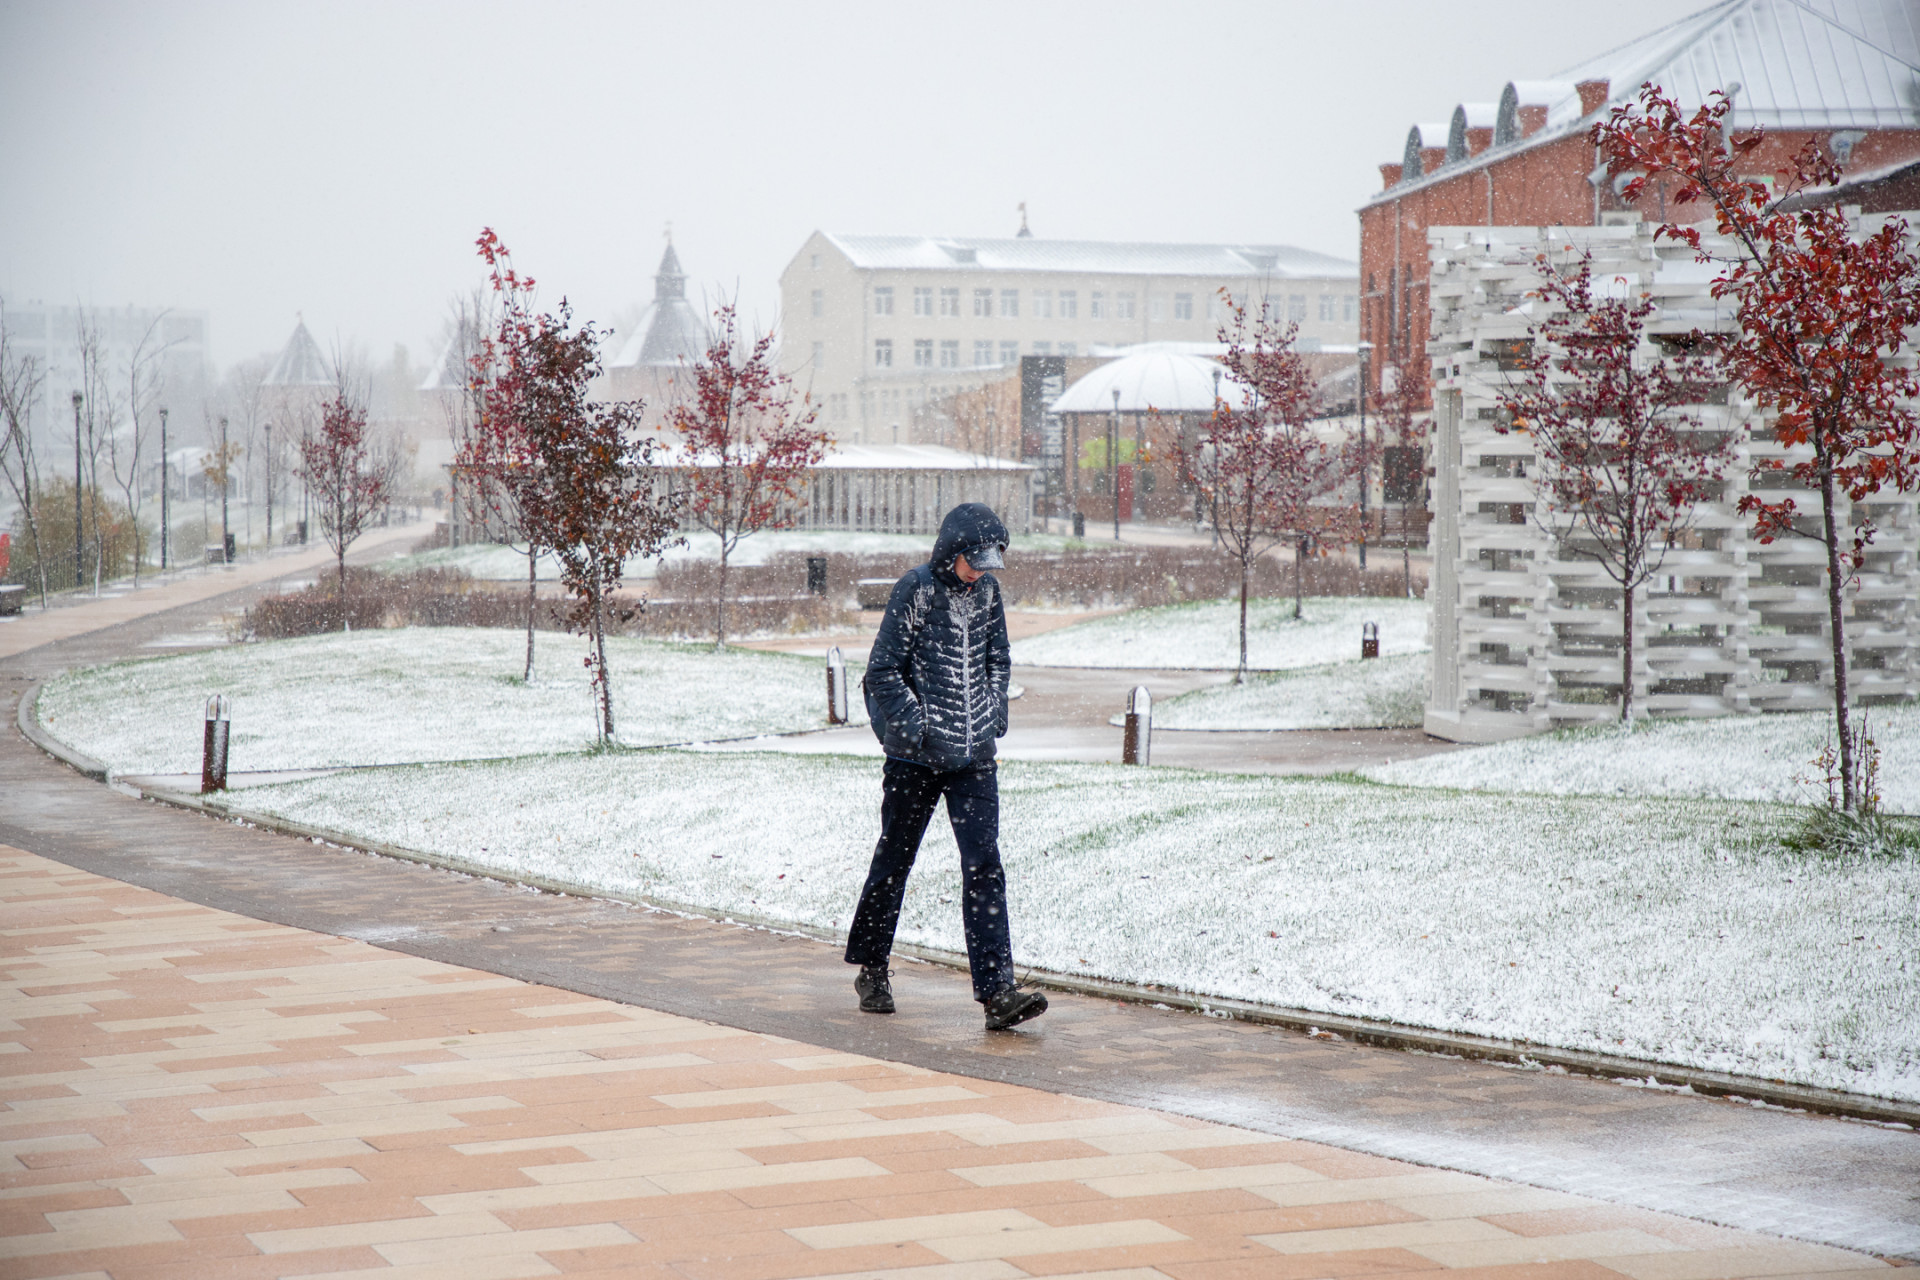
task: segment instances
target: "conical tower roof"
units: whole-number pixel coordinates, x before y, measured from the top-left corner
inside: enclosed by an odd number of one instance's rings
[[[655,298],[641,316],[610,368],[668,367],[675,368],[699,364],[704,358],[709,336],[704,317],[685,297],[686,276],[670,240],[655,275]]]
[[[302,320],[297,320],[296,327],[263,384],[274,387],[326,387],[334,385],[334,377],[319,349]]]

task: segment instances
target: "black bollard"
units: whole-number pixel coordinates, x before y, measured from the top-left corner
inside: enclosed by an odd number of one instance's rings
[[[226,790],[227,785],[229,732],[230,727],[226,700],[223,695],[213,695],[206,703],[201,790],[203,794]]]

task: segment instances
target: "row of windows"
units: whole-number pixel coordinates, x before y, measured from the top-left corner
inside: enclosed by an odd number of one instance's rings
[[[958,340],[942,340],[937,343],[929,338],[912,341],[912,366],[916,368],[962,368],[962,343]],[[1020,344],[1015,341],[976,340],[972,344],[972,367],[987,367],[1016,364],[1021,355]],[[1037,341],[1030,344],[1029,354],[1073,356],[1078,352],[1077,343]],[[875,368],[891,368],[894,364],[894,341],[886,338],[874,340],[873,363]],[[813,345],[813,358],[816,368],[823,362],[824,344],[816,341]]]
[[[959,287],[917,287],[912,288],[912,315],[919,318],[961,318],[963,293]],[[972,289],[970,315],[974,318],[1019,318],[1022,302],[1020,289]],[[1029,290],[1028,304],[1033,318],[1079,319],[1079,294],[1078,290]],[[1137,298],[1135,292],[1090,291],[1087,298],[1088,319],[1129,321],[1137,318]],[[1357,295],[1318,295],[1318,320],[1354,322],[1357,314]],[[874,315],[895,315],[895,290],[891,285],[873,288]],[[1194,319],[1194,294],[1177,292],[1172,297],[1172,317],[1176,322]],[[1304,322],[1308,319],[1308,295],[1292,294],[1285,299],[1285,316],[1289,321]],[[811,315],[816,319],[825,317],[825,290],[815,290],[811,293]],[[1149,320],[1165,320],[1166,299],[1156,296],[1149,299]],[[1218,298],[1208,299],[1208,319],[1223,318]],[[1268,301],[1276,312],[1281,305],[1277,296]]]

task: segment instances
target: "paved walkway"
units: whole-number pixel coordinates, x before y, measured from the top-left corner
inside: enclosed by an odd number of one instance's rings
[[[206,968],[182,939],[117,943],[58,931],[66,900],[150,891],[140,912],[118,897],[89,926],[163,921],[189,902],[280,927],[337,936],[310,943],[346,955],[401,953],[418,962],[485,973],[812,1046],[782,1055],[851,1054],[912,1078],[916,1069],[952,1073],[985,1097],[1013,1086],[1152,1111],[1250,1130],[1277,1142],[1309,1142],[1501,1177],[1621,1206],[1582,1214],[1658,1209],[1889,1253],[1920,1254],[1920,1141],[1910,1132],[1562,1076],[1315,1040],[1277,1030],[1067,996],[1021,1035],[984,1036],[961,974],[912,964],[898,978],[903,1013],[886,1020],[852,1010],[846,970],[830,949],[809,941],[597,902],[538,894],[276,836],[131,799],[83,780],[9,733],[0,739],[0,842],[116,882],[116,887],[24,860],[20,875],[62,878],[60,892],[4,907],[6,928],[51,929],[11,938],[9,1010],[22,1051],[0,1054],[15,1088],[1,1125],[42,1104],[71,1106],[70,1117],[25,1137],[124,1146],[118,1174],[68,1178],[38,1171],[80,1156],[20,1149],[0,1197],[24,1213],[3,1230],[39,1235],[122,1190],[98,1185],[50,1219],[20,1205],[16,1185],[192,1172],[143,1162],[145,1146],[172,1144],[183,1106],[148,1088],[157,1063],[171,1085],[197,1092],[178,1056],[212,1033],[176,1021],[206,1018],[277,1058],[256,1088],[308,1086],[328,1077],[299,1063],[347,1052],[278,1010],[201,1008],[175,991],[87,1012],[97,992],[141,999],[127,984]],[[1426,1270],[1442,1260],[1420,1252],[1295,1262],[1254,1237],[1310,1228],[1284,1225],[1240,1234],[1257,1252],[1168,1260],[1159,1272],[1176,1280]],[[56,668],[123,655],[230,605],[220,600],[83,634],[0,663],[13,691]],[[1487,1274],[1541,1276],[1816,1274],[1834,1257],[1685,1253],[1648,1272],[1566,1261]],[[445,1145],[420,1155],[400,1212],[363,1211],[355,1222],[425,1216],[425,1197],[470,1187]],[[1513,1236],[1635,1229],[1683,1245],[1669,1219],[1588,1219],[1539,1229],[1495,1215],[1486,1222]],[[127,972],[55,981],[49,966],[100,948],[134,957]],[[266,983],[257,999],[293,994],[303,980],[269,946],[245,981]],[[135,1032],[152,1039],[101,1076],[95,1038]],[[341,1000],[398,1019],[406,1000],[375,981]],[[789,1258],[767,1271],[679,1268],[654,1275],[820,1274]],[[45,1028],[67,1035],[62,1065],[50,1072],[37,1065]],[[1000,1276],[1066,1271],[1059,1255],[1031,1254]],[[603,1110],[652,1093],[622,1081],[593,1095]],[[257,1145],[253,1133],[310,1116],[234,1129],[218,1138],[223,1150]],[[1030,1206],[1056,1193],[1051,1181],[1015,1205],[1048,1227],[1070,1225]],[[571,1148],[562,1163],[626,1159],[620,1147]],[[0,1269],[0,1274],[103,1274],[70,1258],[52,1270]],[[1063,1169],[1068,1199],[1106,1193]],[[563,1119],[573,1134],[610,1124],[577,1110]],[[141,1205],[174,1195],[172,1182],[143,1183]],[[868,1217],[939,1214],[903,1201]],[[221,928],[271,941],[282,934],[245,922]],[[47,1023],[21,1015],[27,1002],[63,1012]],[[407,1144],[372,1133],[355,1139],[387,1151]],[[241,956],[222,955],[212,972],[243,973]],[[286,1190],[302,1204],[349,1192]],[[637,1218],[613,1219],[622,1231],[652,1240]],[[692,1229],[725,1235],[738,1224],[719,1219]],[[917,1280],[951,1280],[974,1273],[919,1271]],[[1196,1240],[1158,1209],[1144,1216]],[[339,936],[379,945],[380,953],[346,947]],[[465,1019],[465,1005],[449,1004],[446,1026]],[[403,1102],[442,1103],[429,1089]],[[503,1084],[481,1094],[518,1098]]]
[[[1167,1280],[1366,1275],[1671,1280],[1741,1276],[1874,1277],[1889,1269],[1872,1258],[1151,1111],[914,1066],[578,994],[200,906],[0,846],[7,1065],[0,1142],[6,1187],[0,1256],[10,1277],[460,1276],[463,1280],[565,1274],[717,1280],[830,1276],[901,1280],[1007,1280],[1048,1274]]]

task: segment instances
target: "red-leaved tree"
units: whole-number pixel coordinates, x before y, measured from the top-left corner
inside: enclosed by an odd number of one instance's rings
[[[689,494],[687,508],[695,522],[718,538],[720,559],[715,618],[715,649],[725,648],[728,568],[733,553],[743,539],[764,529],[786,527],[793,522],[809,470],[826,455],[832,439],[817,427],[817,409],[806,396],[796,396],[790,380],[773,366],[771,333],[760,335],[749,344],[738,332],[735,310],[729,303],[716,310],[713,336],[702,363],[694,369],[690,396],[672,409],[671,422],[685,445]]]
[[[489,387],[481,426],[490,433],[495,415],[512,419],[498,430],[515,450],[512,472],[518,512],[531,539],[552,552],[573,605],[566,616],[570,629],[589,636],[592,647],[587,660],[597,705],[596,728],[603,745],[615,741],[615,722],[605,638],[627,561],[657,554],[675,538],[677,503],[656,484],[655,441],[642,430],[643,407],[639,401],[601,402],[589,400],[589,386],[601,371],[598,333],[590,322],[574,329],[564,298],[555,313],[533,313],[513,269],[505,247],[489,228],[478,240],[480,253],[511,300],[496,336],[503,375]]]
[[[531,528],[529,513],[544,505],[539,490],[545,481],[522,410],[530,372],[529,364],[539,330],[532,308],[535,280],[516,272],[505,244],[489,229],[481,236],[482,253],[489,265],[490,285],[500,304],[495,324],[481,325],[482,294],[463,302],[456,314],[455,342],[465,337],[475,348],[467,359],[467,386],[452,412],[459,416],[454,473],[456,501],[463,503],[467,513],[491,533],[525,544],[527,572],[523,682],[533,681],[539,559],[543,549]]]
[[[1300,560],[1311,543],[1339,546],[1359,533],[1358,509],[1335,498],[1352,473],[1351,451],[1320,439],[1311,422],[1318,403],[1317,380],[1306,360],[1294,347],[1298,325],[1281,325],[1264,310],[1256,318],[1223,290],[1230,317],[1218,330],[1227,351],[1222,361],[1236,395],[1220,399],[1198,447],[1182,459],[1220,544],[1239,564],[1239,657],[1235,683],[1245,682],[1248,667],[1247,616],[1251,564],[1262,554],[1285,541],[1296,545],[1294,617],[1302,616],[1303,581]]]
[[[401,470],[402,456],[397,449],[377,443],[368,434],[366,409],[343,385],[323,407],[318,431],[306,435],[300,441],[298,474],[317,504],[319,529],[336,557],[340,595],[344,599],[346,591],[345,556],[348,548],[369,526],[374,516],[390,503]]]
[[[1687,413],[1722,376],[1710,359],[1650,354],[1644,328],[1655,307],[1646,295],[1594,297],[1590,258],[1583,256],[1571,274],[1562,274],[1544,254],[1536,262],[1541,284],[1530,295],[1545,305],[1549,317],[1528,329],[1532,343],[1519,375],[1500,400],[1512,420],[1496,429],[1530,435],[1537,451],[1536,489],[1547,501],[1535,517],[1554,541],[1557,557],[1591,559],[1620,588],[1621,656],[1620,720],[1632,720],[1635,659],[1634,593],[1660,571],[1668,552],[1691,528],[1698,504],[1712,495],[1733,457],[1730,435],[1704,429],[1699,418]]]
[[[1724,350],[1731,375],[1759,407],[1775,411],[1775,437],[1793,456],[1755,460],[1756,489],[1741,501],[1763,543],[1787,536],[1811,538],[1824,546],[1842,809],[1852,812],[1860,799],[1850,714],[1844,588],[1857,572],[1875,529],[1857,504],[1886,488],[1910,492],[1920,481],[1920,429],[1910,405],[1920,393],[1920,377],[1895,362],[1920,319],[1920,271],[1904,219],[1889,218],[1870,234],[1818,193],[1837,185],[1841,176],[1831,154],[1810,141],[1785,174],[1761,175],[1750,170],[1765,135],[1758,129],[1732,137],[1728,122],[1733,100],[1721,91],[1690,113],[1651,83],[1592,131],[1612,171],[1631,176],[1622,194],[1636,200],[1656,178],[1678,180],[1677,204],[1711,214],[1720,239],[1709,242],[1699,226],[1663,224],[1657,234],[1689,244],[1701,259],[1720,267],[1712,295],[1733,302],[1738,330]],[[1768,497],[1782,482],[1819,496],[1818,514],[1803,514],[1792,496]]]

